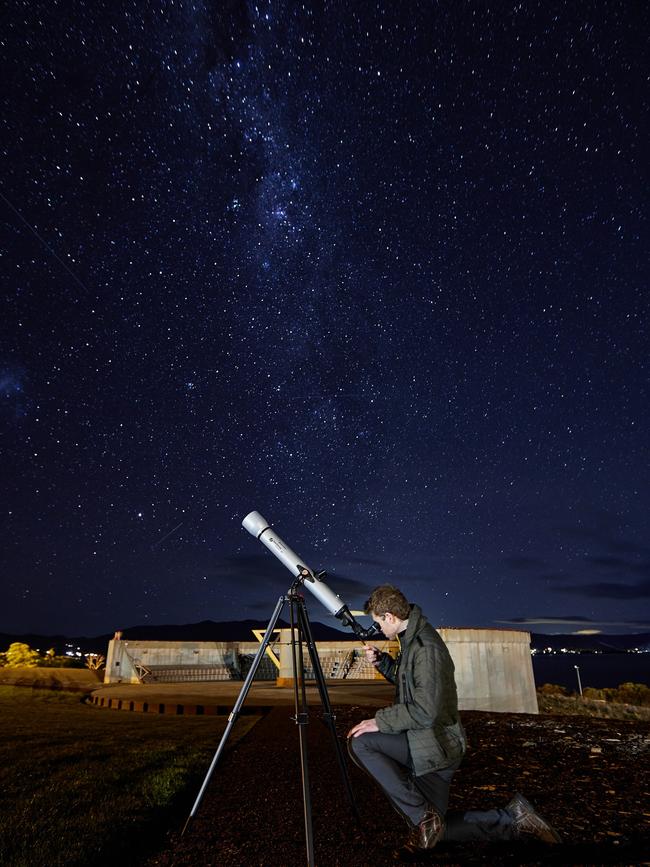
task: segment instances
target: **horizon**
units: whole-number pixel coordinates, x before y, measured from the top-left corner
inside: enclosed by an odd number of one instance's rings
[[[268,625],[268,620],[260,620],[251,617],[222,620],[205,619],[198,621],[182,623],[178,622],[139,623],[113,630],[102,631],[95,633],[81,632],[73,634],[56,630],[45,632],[30,630],[22,630],[18,632],[0,629],[0,633],[17,637],[33,635],[35,636],[83,639],[103,638],[119,632],[127,632],[141,629],[154,630],[158,628],[182,628],[199,626],[205,623],[215,625],[237,623],[253,623],[262,627]],[[484,629],[508,631],[522,631],[542,637],[547,636],[556,636],[585,638],[615,636],[630,637],[641,634],[650,634],[650,630],[639,630],[632,632],[577,631],[573,632],[542,632],[528,628],[512,626],[500,626],[491,627],[466,625],[460,626],[453,626],[433,623],[434,628],[439,629],[480,630]],[[331,625],[325,621],[310,617],[310,622],[338,631],[354,640],[353,634],[340,625]],[[279,622],[284,622],[288,627],[288,622],[280,618]],[[386,639],[377,637],[378,642]]]

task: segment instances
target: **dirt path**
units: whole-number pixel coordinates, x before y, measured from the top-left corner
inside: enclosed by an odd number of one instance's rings
[[[504,807],[515,791],[522,791],[561,834],[565,843],[556,848],[526,844],[441,844],[420,863],[457,864],[650,864],[650,724],[586,718],[469,712],[463,714],[471,749],[452,786],[450,809]],[[224,759],[216,771],[196,819],[182,840],[177,831],[170,831],[167,848],[148,862],[149,867],[180,865],[230,867],[302,865],[306,863],[298,734],[290,708],[277,707]],[[320,719],[320,706],[311,713],[308,736],[316,863],[320,867],[358,867],[394,864],[393,851],[405,837],[405,826],[376,787],[352,765],[349,770],[364,830],[355,824],[342,784],[329,732]],[[373,715],[373,709],[338,707],[337,728],[342,738],[353,722]],[[186,816],[178,816],[179,830]]]

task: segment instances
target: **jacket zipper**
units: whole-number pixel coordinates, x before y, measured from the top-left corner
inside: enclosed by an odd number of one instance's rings
[[[408,691],[406,685],[406,672],[402,671],[400,674],[400,682],[401,686],[400,693],[400,700],[402,704],[408,704]],[[399,642],[399,652],[397,659],[398,666],[400,666],[402,662],[402,640],[398,634],[397,639]]]

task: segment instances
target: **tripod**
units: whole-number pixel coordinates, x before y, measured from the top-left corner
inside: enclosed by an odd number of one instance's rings
[[[182,832],[182,836],[196,814],[213,772],[222,753],[229,735],[238,717],[258,668],[285,604],[289,603],[290,617],[295,716],[293,718],[299,727],[299,732],[304,820],[308,867],[314,867],[314,854],[311,797],[310,793],[306,730],[309,719],[306,693],[303,643],[306,643],[324,711],[323,718],[331,733],[342,778],[353,813],[359,823],[360,820],[341,746],[336,734],[335,717],[332,712],[325,680],[312,633],[304,598],[300,593],[304,578],[300,574],[291,586],[286,596],[280,596],[270,620],[263,639],[231,713],[225,730],[194,804]]]

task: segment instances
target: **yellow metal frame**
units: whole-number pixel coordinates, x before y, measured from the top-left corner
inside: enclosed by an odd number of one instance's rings
[[[266,653],[279,671],[280,669],[280,660],[274,652],[270,645],[266,647]],[[263,630],[253,629],[252,632],[260,644],[263,642],[265,634],[267,630]],[[280,628],[275,628],[273,631],[274,634],[280,634]]]

